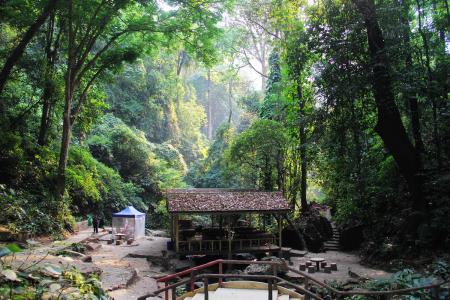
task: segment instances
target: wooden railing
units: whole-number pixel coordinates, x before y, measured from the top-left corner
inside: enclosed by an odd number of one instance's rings
[[[218,252],[220,253],[229,251],[230,245],[232,251],[237,251],[255,248],[256,247],[268,246],[273,245],[278,245],[278,237],[269,237],[267,238],[245,239],[221,240],[197,240],[179,241],[179,253],[206,252],[204,253],[212,252],[210,253]]]
[[[429,285],[411,288],[383,291],[370,291],[366,290],[342,291],[336,289],[326,284],[303,272],[287,266],[284,262],[266,261],[255,261],[225,260],[220,259],[180,272],[163,277],[157,280],[157,282],[165,282],[165,287],[157,290],[150,294],[138,297],[138,300],[144,300],[149,297],[156,297],[161,293],[165,292],[165,300],[169,300],[168,291],[171,290],[172,300],[176,300],[176,287],[183,285],[190,284],[192,291],[194,281],[202,280],[205,286],[201,289],[196,292],[204,292],[205,296],[204,299],[208,300],[208,289],[209,279],[218,279],[219,286],[221,286],[223,279],[232,278],[258,280],[263,280],[268,282],[268,299],[272,300],[272,290],[277,288],[277,285],[281,285],[288,286],[305,295],[305,300],[315,299],[320,300],[326,300],[319,295],[309,290],[312,285],[316,285],[328,291],[327,299],[336,299],[340,297],[361,295],[359,296],[382,296],[387,300],[396,295],[402,295],[423,290],[434,290],[433,299],[440,300],[440,292],[441,286],[448,282],[437,282]],[[245,265],[260,264],[271,265],[273,270],[273,275],[256,275],[234,274],[223,274],[223,264]],[[305,279],[304,286],[292,283],[278,276],[278,272],[279,268],[283,268],[300,275]],[[199,271],[217,265],[219,266],[219,274],[195,274]],[[173,284],[169,284],[169,280],[178,279],[187,275],[191,277],[177,282]]]

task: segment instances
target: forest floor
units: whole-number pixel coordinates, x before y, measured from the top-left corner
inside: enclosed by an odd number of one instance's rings
[[[115,300],[128,299],[135,299],[142,295],[148,294],[157,289],[156,278],[172,272],[168,270],[178,270],[190,266],[190,261],[178,261],[171,252],[167,255],[170,259],[164,258],[162,254],[166,248],[166,244],[169,239],[165,237],[153,235],[137,240],[131,245],[108,245],[106,242],[109,235],[105,232],[97,235],[92,234],[92,229],[88,229],[71,236],[63,241],[49,242],[29,250],[25,251],[18,256],[17,263],[22,263],[25,259],[28,263],[41,260],[39,264],[52,263],[69,268],[74,265],[84,274],[95,273],[100,274],[100,279],[103,287]],[[330,274],[319,272],[311,274],[318,279],[326,282],[334,281],[349,282],[354,281],[354,273],[362,277],[375,278],[387,277],[391,274],[384,271],[365,267],[359,263],[359,258],[356,254],[333,251],[329,251],[325,253],[309,253],[304,257],[292,258],[293,267],[298,268],[299,263],[303,262],[312,257],[321,257],[332,263],[337,263],[339,271],[334,271]],[[91,256],[92,261],[83,262],[79,259],[68,257],[56,256],[57,252],[69,246],[73,243],[80,243],[81,241],[89,248],[86,255]],[[298,275],[287,273],[290,277],[294,278]]]

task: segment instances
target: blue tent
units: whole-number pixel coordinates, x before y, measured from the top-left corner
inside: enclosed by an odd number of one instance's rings
[[[145,215],[145,213],[140,212],[137,210],[132,206],[128,206],[128,207],[117,213],[114,213],[113,216],[118,217],[132,217]]]
[[[117,213],[113,213],[112,224],[113,237],[125,236],[125,239],[129,239],[131,238],[135,239],[141,237],[145,235],[145,213],[140,212],[132,206],[128,206],[128,207]]]

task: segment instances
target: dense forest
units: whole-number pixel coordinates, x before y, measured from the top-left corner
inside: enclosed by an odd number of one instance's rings
[[[450,105],[448,93],[450,11],[448,0],[362,0],[344,1],[334,0],[182,1],[42,0],[36,1],[0,1],[0,199],[2,228],[15,232],[52,235],[56,238],[73,227],[74,222],[98,211],[108,219],[112,213],[130,204],[148,213],[148,227],[165,227],[167,223],[164,189],[181,187],[207,187],[281,190],[292,206],[294,218],[307,214],[311,202],[329,204],[335,221],[340,227],[362,227],[367,254],[388,255],[408,255],[433,249],[449,249],[450,243]]]

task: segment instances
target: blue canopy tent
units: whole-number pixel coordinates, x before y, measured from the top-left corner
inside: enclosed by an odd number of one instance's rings
[[[131,238],[136,239],[145,236],[145,213],[140,212],[132,206],[129,206],[118,213],[114,213],[112,219],[112,232],[114,237],[116,237],[116,234],[124,234],[127,240]]]

